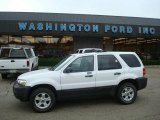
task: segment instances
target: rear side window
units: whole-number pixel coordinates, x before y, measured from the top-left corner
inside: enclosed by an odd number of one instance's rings
[[[7,58],[9,57],[10,49],[9,47],[9,49],[5,48],[7,49],[2,49],[1,52],[1,57],[4,58],[2,57]]]
[[[141,65],[139,61],[135,55],[131,54],[120,54],[120,56],[126,63],[129,67],[140,67]]]
[[[98,55],[98,70],[106,70],[117,69],[121,69],[122,68],[119,62],[116,58],[115,56],[111,55]]]
[[[79,53],[82,53],[83,51],[84,50],[80,50]]]
[[[85,53],[90,53],[95,51],[92,50],[85,50],[84,54]]]
[[[32,49],[25,49],[26,52],[29,58],[32,57],[33,57],[31,50]]]

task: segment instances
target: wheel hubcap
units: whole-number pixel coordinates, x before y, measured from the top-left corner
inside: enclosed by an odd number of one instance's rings
[[[123,100],[128,102],[132,100],[134,97],[134,92],[133,88],[129,87],[125,87],[122,91],[122,96]]]
[[[39,108],[44,109],[48,107],[51,103],[51,97],[46,93],[39,93],[39,94],[35,96],[35,105]]]

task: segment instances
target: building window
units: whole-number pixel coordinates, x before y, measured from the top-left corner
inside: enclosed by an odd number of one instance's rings
[[[35,38],[32,36],[22,36],[22,43],[25,44],[30,44],[35,43],[34,40],[35,42]]]
[[[8,42],[8,35],[1,35],[0,38],[0,44],[7,44]]]
[[[20,38],[22,37],[16,36],[9,36],[9,43],[12,44],[20,44],[22,39]]]
[[[160,59],[160,39],[158,38],[151,39],[147,38],[118,38],[114,39],[113,43],[114,43],[113,47],[114,49],[112,50],[117,51],[129,51],[136,52],[143,61],[143,59],[146,60],[150,59],[155,60]]]

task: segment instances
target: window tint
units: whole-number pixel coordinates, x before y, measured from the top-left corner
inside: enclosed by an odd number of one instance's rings
[[[5,48],[7,49],[2,49],[1,52],[1,57],[9,57],[10,49],[9,47],[9,49]]]
[[[112,55],[98,55],[98,70],[104,70],[117,69],[121,69],[122,68],[118,60]]]
[[[85,50],[84,54],[85,53],[90,53],[95,51],[92,50]]]
[[[26,58],[26,56],[23,49],[12,49],[11,52],[10,57],[13,58]]]
[[[104,52],[101,50],[94,50],[97,52]]]
[[[98,52],[102,52],[102,50],[92,49],[90,50],[85,50],[85,53]]]
[[[26,53],[27,53],[28,57],[32,57],[33,56],[31,50],[29,49],[25,49]]]
[[[82,53],[83,50],[80,50],[79,53]]]
[[[139,61],[135,55],[131,54],[121,54],[120,56],[126,63],[129,67],[140,67],[141,65]]]
[[[80,72],[93,71],[94,69],[94,57],[92,56],[83,56],[85,57],[80,57],[72,62],[68,67],[70,67],[72,73],[73,72]]]

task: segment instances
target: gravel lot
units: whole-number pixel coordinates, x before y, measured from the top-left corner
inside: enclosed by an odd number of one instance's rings
[[[114,98],[110,97],[108,97],[93,99],[74,100],[59,102],[58,103],[55,110],[52,111],[47,113],[35,113],[31,108],[28,103],[25,103],[21,102],[15,98],[12,91],[13,81],[15,81],[15,78],[11,78],[4,80],[3,81],[0,77],[0,120],[83,120],[136,120],[160,120],[160,66],[149,66],[151,67],[147,67],[147,75],[149,79],[147,88],[138,92],[138,97],[135,103],[130,105],[121,105],[116,102]]]

